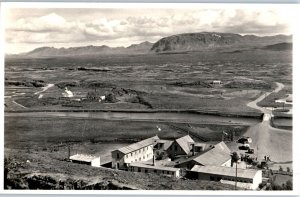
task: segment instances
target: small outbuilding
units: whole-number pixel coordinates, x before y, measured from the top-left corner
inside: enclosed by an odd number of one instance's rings
[[[80,154],[76,154],[76,155],[69,156],[71,157],[69,158],[71,162],[76,163],[88,165],[95,167],[100,167],[100,157],[93,156],[89,155]]]

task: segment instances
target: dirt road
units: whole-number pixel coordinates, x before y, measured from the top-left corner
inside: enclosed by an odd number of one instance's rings
[[[262,111],[260,112],[271,114],[272,111],[268,109],[261,107],[257,106],[257,103],[261,101],[272,93],[276,93],[283,89],[284,88],[284,84],[276,82],[277,87],[276,88],[276,89],[271,92],[267,92],[264,94],[263,94],[255,100],[251,102],[248,103],[247,106],[252,108],[255,109]]]
[[[264,99],[265,97],[274,92],[278,92],[283,89],[284,85],[280,83],[276,83],[277,87],[274,91],[266,93],[262,95],[254,101],[250,102],[247,106],[260,110],[264,113],[264,116],[262,122],[257,124],[254,126],[249,128],[245,134],[245,136],[248,136],[252,138],[252,143],[251,145],[255,150],[256,155],[259,160],[263,160],[264,156],[270,156],[271,161],[282,162],[292,161],[292,131],[288,130],[277,129],[270,126],[270,119],[272,115],[272,111],[268,109],[257,106],[257,103]]]

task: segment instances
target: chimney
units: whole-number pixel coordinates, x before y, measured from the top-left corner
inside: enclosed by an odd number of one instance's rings
[[[153,153],[153,166],[155,166],[155,155]]]
[[[196,155],[195,154],[195,145],[196,144],[192,143],[192,156]]]

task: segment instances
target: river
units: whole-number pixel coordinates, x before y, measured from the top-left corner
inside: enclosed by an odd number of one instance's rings
[[[129,120],[141,121],[164,122],[192,123],[201,124],[227,124],[248,125],[258,124],[261,120],[256,118],[236,117],[227,117],[215,115],[211,115],[191,113],[181,112],[182,113],[170,112],[156,112],[152,113],[140,112],[24,112],[20,113],[5,113],[5,116],[16,117],[50,117],[73,118],[87,118],[111,120]]]

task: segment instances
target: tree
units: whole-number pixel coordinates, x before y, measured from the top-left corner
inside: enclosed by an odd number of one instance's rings
[[[237,164],[240,158],[237,152],[232,152],[234,153],[230,156],[232,157],[231,160],[232,158],[232,163],[236,163],[236,171],[235,186],[235,191],[237,188]]]

